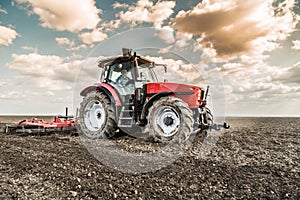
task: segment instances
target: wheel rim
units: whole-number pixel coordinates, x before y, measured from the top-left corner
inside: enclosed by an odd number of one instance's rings
[[[157,128],[160,130],[158,131],[162,137],[171,137],[175,135],[178,131],[180,123],[180,119],[179,114],[174,108],[169,106],[166,106],[158,110],[156,120]]]
[[[92,100],[94,101],[90,101],[86,106],[84,113],[84,121],[86,126],[88,130],[93,131],[97,131],[101,129],[105,123],[106,115],[106,113],[103,106],[101,102],[97,100]]]

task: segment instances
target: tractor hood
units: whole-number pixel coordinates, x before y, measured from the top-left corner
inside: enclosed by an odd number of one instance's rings
[[[147,94],[155,94],[161,92],[173,92],[177,94],[177,93],[189,95],[194,94],[197,90],[201,90],[201,88],[197,86],[195,86],[184,84],[179,83],[163,82],[157,82],[153,83],[147,83]]]
[[[188,103],[190,108],[196,108],[203,104],[204,92],[200,87],[191,85],[177,83],[163,82],[155,82],[151,83],[147,83],[146,86],[146,96],[149,98],[160,93],[170,93],[179,98],[183,99],[185,101],[184,102]]]

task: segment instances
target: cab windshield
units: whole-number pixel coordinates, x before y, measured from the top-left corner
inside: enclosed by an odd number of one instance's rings
[[[107,76],[107,82],[111,83],[111,82],[115,83],[117,82],[119,77],[124,76],[128,77],[130,79],[134,78],[132,76],[131,69],[132,69],[130,61],[126,61],[128,62],[116,63],[115,63],[109,66],[109,74]],[[126,72],[126,74],[123,73]]]
[[[156,77],[153,72],[152,68],[153,68],[152,64],[140,64],[142,65],[138,65],[137,69],[138,73],[137,81],[146,82],[154,82],[156,81]]]
[[[135,88],[142,88],[145,83],[150,82],[158,82],[153,70],[154,63],[150,62],[140,59],[138,59],[136,63],[136,67],[133,66],[134,61],[132,60],[115,61],[106,64],[101,75],[101,82],[105,82],[111,85],[118,90],[121,95],[134,94]]]

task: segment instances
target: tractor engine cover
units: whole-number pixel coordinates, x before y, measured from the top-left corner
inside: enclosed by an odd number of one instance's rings
[[[199,87],[194,86],[185,84],[174,83],[162,82],[156,82],[154,83],[147,83],[146,86],[146,97],[149,99],[153,96],[160,93],[166,92],[170,92],[174,96],[181,99],[188,104],[188,105],[190,109],[199,108],[203,103],[203,92],[201,88]]]

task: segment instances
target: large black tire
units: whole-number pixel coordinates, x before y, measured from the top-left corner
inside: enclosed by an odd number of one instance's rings
[[[209,129],[213,126],[214,122],[213,116],[209,108],[206,107],[202,108],[204,113],[200,114],[198,121],[199,119],[199,127],[197,127],[197,129],[200,128],[200,132]]]
[[[209,125],[211,127],[213,124],[213,116],[209,108],[206,107],[205,109],[206,109],[205,123]]]
[[[193,118],[193,114],[191,110],[185,102],[178,98],[169,96],[167,97],[163,97],[153,103],[154,104],[150,107],[147,119],[148,121],[147,127],[149,131],[149,135],[153,137],[154,141],[161,142],[166,142],[175,141],[180,143],[188,139],[191,134],[193,130],[194,119]]]
[[[92,91],[86,95],[80,105],[79,114],[78,124],[79,134],[83,134],[83,135],[93,139],[102,138],[109,138],[115,136],[117,128],[116,121],[116,116],[114,107],[111,103],[111,100],[104,93],[96,91]]]

